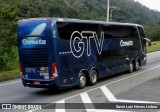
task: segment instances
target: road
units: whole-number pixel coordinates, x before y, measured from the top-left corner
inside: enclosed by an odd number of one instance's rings
[[[56,90],[52,89],[52,90],[37,88],[33,88],[23,87],[23,86],[20,79],[13,80],[2,82],[0,84],[0,103],[59,103],[84,103],[84,105],[87,109],[85,103],[111,103],[115,102],[132,103],[159,103],[160,101],[160,71],[159,73],[160,67],[160,52],[154,52],[149,54],[148,55],[148,62],[147,66],[142,67],[139,71],[131,73],[124,73],[120,74],[100,80],[95,86],[87,86],[87,87],[83,89],[79,89],[75,88],[63,90]],[[105,111],[103,112],[110,111],[110,112],[117,111],[132,111],[130,110],[126,110],[120,109],[116,110],[112,109],[111,110],[107,109],[109,110],[96,110],[97,112],[100,111]],[[62,110],[58,110],[62,112],[68,111],[72,111],[73,110],[68,110],[60,109]],[[88,111],[86,108],[79,110],[75,110],[78,111]],[[89,111],[95,111],[94,106],[95,105],[89,105],[94,108],[90,110]],[[41,110],[33,110],[32,111],[38,112]],[[0,111],[4,111],[6,112],[6,110],[0,110]],[[52,112],[57,110],[49,110],[52,111]],[[148,110],[149,112],[152,110]],[[153,111],[157,111],[159,110],[155,110]]]

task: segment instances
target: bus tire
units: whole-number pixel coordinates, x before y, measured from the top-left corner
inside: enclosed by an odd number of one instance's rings
[[[135,63],[134,68],[135,71],[138,71],[140,66],[138,59]]]
[[[134,69],[134,64],[132,60],[129,65],[129,72],[132,73]]]
[[[96,70],[92,70],[90,74],[89,81],[89,83],[91,86],[96,84],[98,80],[98,74]]]
[[[81,89],[85,88],[87,81],[87,79],[85,73],[81,72],[79,77],[79,81],[78,88]]]

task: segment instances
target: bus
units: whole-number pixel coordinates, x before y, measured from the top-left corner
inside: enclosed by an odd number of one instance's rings
[[[80,88],[84,88],[87,84],[91,85],[95,85],[99,79],[112,75],[120,73],[127,71],[131,72],[139,70],[140,66],[146,65],[147,60],[146,53],[146,43],[150,40],[146,38],[143,27],[141,25],[129,23],[107,22],[102,21],[82,20],[78,19],[58,18],[52,18],[31,18],[23,19],[18,21],[18,42],[20,65],[20,70],[22,82],[24,86],[39,88],[64,88],[76,86]]]

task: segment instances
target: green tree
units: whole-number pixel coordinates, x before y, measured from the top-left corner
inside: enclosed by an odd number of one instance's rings
[[[3,2],[1,2],[0,7],[0,28],[1,26],[0,35],[0,41],[1,39],[0,44],[0,69],[4,69],[2,68],[9,69],[14,68],[16,64],[18,55],[17,54],[17,43],[16,39],[17,41],[17,35],[16,37],[17,33],[16,34],[17,30],[17,18],[19,17],[17,17],[19,10],[16,5],[13,5],[7,4]],[[11,64],[12,62],[13,66],[9,64]]]

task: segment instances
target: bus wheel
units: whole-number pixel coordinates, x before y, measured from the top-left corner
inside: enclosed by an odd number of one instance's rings
[[[134,70],[137,71],[139,70],[140,65],[138,61],[138,59],[135,63]]]
[[[79,78],[79,85],[78,86],[80,89],[85,88],[87,82],[85,81],[87,81],[86,76],[83,72],[81,72]]]
[[[132,73],[134,69],[134,66],[133,61],[131,61],[129,67],[129,72]]]
[[[96,70],[92,70],[90,74],[89,81],[90,85],[95,85],[97,82],[98,78],[98,74]]]

